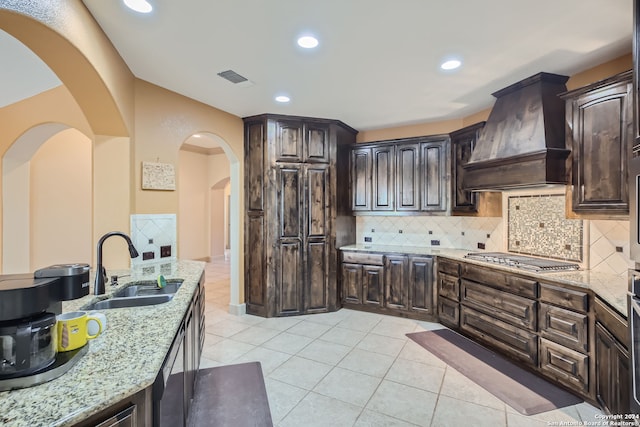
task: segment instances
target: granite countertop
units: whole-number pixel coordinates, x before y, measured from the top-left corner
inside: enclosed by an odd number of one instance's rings
[[[537,273],[507,266],[463,258],[471,250],[424,247],[360,244],[342,246],[340,250],[409,254],[439,256],[469,263],[534,277],[542,281],[547,280],[592,290],[596,294],[624,317],[627,318],[627,302],[628,280],[626,276],[620,276],[587,270],[565,271]]]
[[[157,305],[119,309],[99,310],[107,317],[107,329],[97,338],[89,342],[89,351],[65,374],[49,382],[37,386],[0,393],[0,424],[14,427],[57,426],[72,425],[150,386],[154,382],[192,298],[204,269],[205,262],[189,261],[178,261],[171,264],[170,271],[163,267],[160,272],[168,279],[185,279],[172,301]],[[62,312],[68,312],[78,310],[95,300],[102,299],[133,282],[144,280],[156,280],[159,273],[148,273],[136,270],[108,271],[109,275],[117,274],[119,285],[114,287],[107,285],[107,295],[97,297],[92,294],[76,300],[62,302]],[[93,276],[90,285],[93,292]]]

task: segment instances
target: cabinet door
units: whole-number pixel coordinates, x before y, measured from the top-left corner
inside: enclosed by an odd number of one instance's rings
[[[276,313],[282,315],[291,314],[299,314],[302,310],[302,293],[301,289],[303,258],[302,236],[303,224],[303,208],[302,204],[304,179],[301,165],[291,165],[278,168],[276,176],[277,188],[277,209],[276,216],[277,220],[278,238],[274,265],[276,281],[275,287],[277,306]]]
[[[305,126],[304,153],[304,161],[310,163],[329,163],[329,131],[328,126],[316,123],[307,123]]]
[[[342,288],[343,302],[354,304],[362,304],[363,265],[356,264],[342,263]]]
[[[420,209],[419,163],[420,155],[420,144],[403,144],[396,146],[396,211],[416,211]]]
[[[245,153],[246,183],[246,207],[249,212],[256,211],[262,211],[264,208],[264,195],[265,155],[264,140],[265,134],[263,121],[258,123],[248,123],[245,128]]]
[[[372,147],[372,158],[373,162],[372,167],[372,189],[373,193],[372,210],[377,211],[390,211],[394,210],[394,165],[395,161],[394,152],[394,148],[391,144],[379,147]]]
[[[590,92],[579,97],[573,104],[572,176],[573,190],[573,211],[580,212],[628,213],[628,179],[627,168],[628,150],[632,139],[631,83],[622,82],[615,85]]]
[[[462,186],[464,175],[464,166],[470,159],[480,130],[486,122],[482,122],[451,134],[452,186],[452,212],[477,212],[477,208],[476,193],[463,190]]]
[[[600,322],[596,322],[595,334],[596,346],[595,354],[596,362],[596,397],[598,401],[607,412],[613,414],[622,414],[629,413],[630,405],[630,385],[629,356],[627,351]]]
[[[354,149],[351,153],[351,178],[352,208],[353,211],[367,211],[371,210],[372,187],[372,153],[369,147],[364,149]]]
[[[420,165],[421,169],[421,177],[422,193],[421,210],[426,211],[445,211],[447,208],[446,182],[447,178],[446,167],[446,141],[438,141],[420,144],[422,153]]]
[[[433,313],[433,297],[434,293],[433,284],[433,258],[427,257],[409,257],[409,279],[408,284],[410,295],[410,306],[412,311],[428,314]]]
[[[329,251],[328,237],[330,233],[329,216],[329,172],[328,165],[317,165],[304,166],[305,183],[304,188],[305,196],[303,216],[305,220],[304,236],[305,248],[305,279],[301,284],[304,288],[305,312],[324,311],[328,308],[328,299],[329,285],[328,281]]]
[[[276,122],[275,151],[276,162],[303,162],[303,127],[301,122],[295,121],[280,120]]]
[[[382,307],[384,300],[384,266],[379,266],[365,265],[363,268],[363,278],[362,287],[364,304],[371,306]]]
[[[406,311],[408,308],[408,296],[407,275],[408,257],[404,256],[387,256],[385,260],[385,296],[384,294],[385,307],[389,309]]]

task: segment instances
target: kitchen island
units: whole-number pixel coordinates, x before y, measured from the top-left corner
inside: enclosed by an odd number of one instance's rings
[[[189,261],[178,261],[158,269],[109,271],[109,275],[118,275],[118,286],[107,286],[106,295],[96,296],[92,293],[80,299],[63,302],[61,311],[68,312],[82,309],[92,302],[110,297],[113,293],[135,282],[145,280],[156,280],[160,273],[167,279],[184,279],[173,300],[156,305],[117,309],[101,310],[107,318],[107,329],[97,338],[89,342],[89,350],[67,373],[47,383],[23,389],[0,392],[0,425],[13,427],[58,426],[75,425],[134,395],[142,393],[150,403],[151,387],[156,379],[170,348],[197,291],[204,271],[205,262]],[[93,293],[93,277],[90,283]],[[150,412],[150,407],[144,410]]]

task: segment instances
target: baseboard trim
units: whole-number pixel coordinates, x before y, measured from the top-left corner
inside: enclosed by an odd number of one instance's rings
[[[244,303],[240,304],[229,304],[229,313],[234,315],[241,316],[245,314],[246,314],[246,305],[247,304]]]

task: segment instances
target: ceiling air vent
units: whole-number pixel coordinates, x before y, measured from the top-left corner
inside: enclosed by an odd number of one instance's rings
[[[232,70],[225,70],[227,71],[219,72],[217,75],[235,84],[246,82],[249,80]]]

